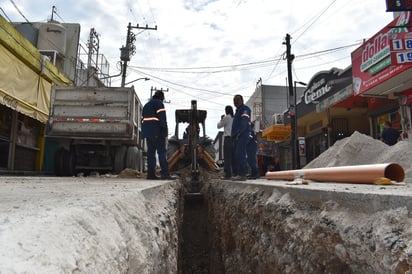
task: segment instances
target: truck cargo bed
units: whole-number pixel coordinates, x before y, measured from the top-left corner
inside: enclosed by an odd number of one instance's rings
[[[70,138],[71,139],[101,139],[132,140],[137,138],[138,131],[136,128],[141,115],[139,110],[140,103],[132,88],[108,88],[86,87],[56,87],[52,89],[50,115],[46,130],[46,137]]]

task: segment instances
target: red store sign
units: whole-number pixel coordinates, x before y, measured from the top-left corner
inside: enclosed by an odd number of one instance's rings
[[[393,34],[400,33],[408,33],[410,28],[411,14],[410,12],[402,12],[401,14],[380,31],[354,51],[351,53],[354,96],[355,95],[359,95],[391,78],[400,73],[412,67],[412,63],[405,62],[401,63],[392,63],[391,58],[391,49],[392,37],[397,37]]]
[[[391,63],[395,65],[408,63],[412,63],[412,33],[408,32],[406,33],[399,33],[391,34],[390,37],[391,62]]]

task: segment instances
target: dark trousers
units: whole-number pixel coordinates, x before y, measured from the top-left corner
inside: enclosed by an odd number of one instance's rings
[[[247,145],[246,152],[247,150],[247,161],[251,170],[251,176],[254,177],[258,176],[259,174],[258,170],[256,157],[258,146],[256,141],[252,139],[249,142]]]
[[[234,155],[234,159],[236,168],[234,173],[240,176],[246,176],[247,168],[246,148],[249,140],[249,136],[247,131],[246,131],[241,134],[237,140],[235,140],[234,151],[235,149]]]
[[[161,170],[161,175],[169,175],[169,174],[166,151],[166,139],[164,138],[155,137],[153,138],[146,138],[147,146],[147,172],[150,176],[155,174],[156,160],[156,156],[155,158],[156,150],[158,155],[159,163]]]
[[[232,177],[232,168],[233,160],[232,162],[233,154],[233,141],[231,137],[229,136],[225,136],[224,139],[224,170],[225,178],[229,178]]]

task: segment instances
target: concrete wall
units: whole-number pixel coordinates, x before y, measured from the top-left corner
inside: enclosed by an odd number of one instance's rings
[[[0,177],[0,273],[146,273],[177,273],[178,265],[178,244],[181,214],[180,209],[180,186],[177,182],[155,181],[147,181],[139,179],[98,178],[12,177]]]
[[[196,214],[203,210],[183,202],[181,184],[176,181],[149,181],[141,179],[98,178],[0,177],[0,273],[183,273],[178,263],[196,267],[196,273],[232,274],[253,273],[266,274],[289,273],[405,273],[412,270],[412,186],[408,184],[391,186],[320,183],[311,182],[307,185],[289,185],[284,181],[271,181],[264,179],[242,182],[235,182],[209,179],[204,188],[204,204],[207,216],[187,215],[185,225],[182,216],[187,213]],[[200,223],[199,230],[189,232],[194,247],[185,247],[187,242],[182,241],[182,230],[191,229]],[[211,249],[202,255],[197,247],[201,242]],[[195,255],[200,255],[197,261],[191,261]],[[179,260],[179,254],[187,257]]]
[[[221,258],[223,273],[265,273],[269,274],[284,273],[405,273],[412,270],[412,224],[411,213],[412,205],[410,199],[411,187],[402,186],[398,187],[363,186],[347,184],[312,183],[308,185],[287,185],[283,182],[260,181],[240,183],[228,187],[228,182],[215,182],[208,188],[210,228],[214,228],[212,241],[214,244],[212,253],[218,253]]]

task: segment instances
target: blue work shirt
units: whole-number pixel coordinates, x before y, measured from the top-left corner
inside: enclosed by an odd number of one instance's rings
[[[251,126],[250,120],[251,116],[251,111],[249,107],[247,105],[243,104],[238,108],[236,110],[235,116],[234,116],[232,124],[231,137],[236,137],[243,133],[249,134]]]
[[[142,121],[142,129],[141,138],[167,137],[168,133],[166,114],[165,108],[162,100],[156,98],[152,98],[143,108],[142,115],[143,116]]]
[[[381,137],[384,143],[391,146],[397,143],[398,140],[400,136],[400,132],[397,130],[393,128],[389,127],[390,128],[384,128],[381,134]]]

